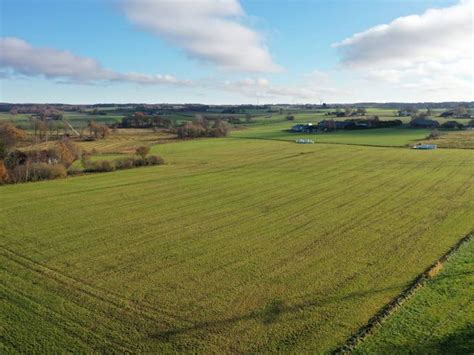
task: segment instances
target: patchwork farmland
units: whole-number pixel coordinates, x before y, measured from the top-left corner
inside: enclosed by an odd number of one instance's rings
[[[474,354],[474,46],[474,0],[395,1],[121,0],[116,1],[0,0],[0,209],[0,355],[87,354],[375,354]]]
[[[265,352],[270,351],[329,352],[339,347],[380,309],[402,291],[423,271],[460,239],[474,229],[474,156],[469,149],[443,149],[421,152],[401,147],[420,137],[401,138],[394,132],[394,147],[362,146],[359,138],[331,144],[298,145],[288,139],[255,139],[253,130],[236,131],[230,138],[186,141],[154,146],[152,150],[165,158],[166,165],[43,182],[0,187],[0,266],[1,323],[0,352],[92,352],[96,351],[215,352]],[[368,135],[369,144],[376,137]]]

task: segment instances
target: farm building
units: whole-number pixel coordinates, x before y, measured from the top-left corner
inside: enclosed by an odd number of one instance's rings
[[[318,131],[318,126],[313,125],[312,123],[307,123],[309,124],[298,124],[292,127],[291,130],[293,132],[297,132],[312,133]]]
[[[434,128],[439,127],[439,123],[437,121],[425,118],[416,118],[411,121],[410,124],[411,127],[420,128]]]
[[[295,125],[290,129],[294,132],[304,132],[306,125],[302,124],[298,124],[296,125]]]
[[[448,121],[442,124],[441,126],[442,128],[451,129],[461,129],[465,126],[464,125],[456,121],[452,120],[453,121]]]

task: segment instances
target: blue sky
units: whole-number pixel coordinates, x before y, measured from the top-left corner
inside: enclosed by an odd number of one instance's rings
[[[62,0],[1,0],[0,101],[17,102],[56,102],[79,103],[114,102],[150,102],[256,103],[301,102],[415,101],[472,100],[472,50],[462,54],[445,55],[443,48],[454,53],[469,45],[469,32],[472,40],[472,1],[356,1],[228,0],[122,1]],[[210,30],[208,24],[215,22],[215,26]]]

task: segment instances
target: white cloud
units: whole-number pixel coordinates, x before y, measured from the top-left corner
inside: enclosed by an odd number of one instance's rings
[[[340,51],[342,65],[353,74],[365,77],[367,84],[384,82],[393,88],[412,90],[413,100],[448,99],[473,100],[474,48],[473,37],[474,33],[473,22],[474,0],[465,0],[454,6],[428,10],[421,15],[414,15],[398,18],[388,24],[383,24],[354,35],[338,43],[332,45]]]
[[[274,72],[280,70],[279,66],[274,63],[263,41],[261,35],[248,27],[241,24],[240,20],[246,16],[238,0],[125,0],[124,11],[130,21],[142,28],[164,38],[184,50],[191,57],[207,62],[211,62],[225,69],[249,72]]]
[[[153,75],[137,73],[121,73],[105,68],[95,59],[79,56],[67,51],[60,51],[55,49],[34,47],[22,39],[11,37],[0,38],[0,67],[8,69],[14,73],[29,76],[42,76],[52,79],[59,79],[79,83],[104,82],[129,82],[141,84],[165,84],[188,85],[189,81],[180,80],[170,75]]]
[[[430,9],[421,15],[414,15],[397,18],[389,24],[379,25],[357,34],[338,43],[332,45],[341,49],[343,62],[348,65],[363,66],[395,64],[403,67],[415,62],[423,62],[435,59],[439,61],[449,61],[461,58],[472,57],[473,23],[473,11],[474,1],[470,0],[448,8]]]
[[[295,101],[302,102],[319,102],[323,96],[325,99],[330,97],[334,99],[342,95],[346,96],[351,94],[345,90],[329,87],[327,84],[319,86],[310,82],[303,82],[298,84],[286,85],[277,85],[273,84],[268,80],[264,78],[247,78],[239,81],[228,81],[217,86],[227,91],[236,92],[246,97]]]

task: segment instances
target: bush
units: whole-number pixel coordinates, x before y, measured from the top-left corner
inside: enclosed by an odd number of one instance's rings
[[[148,165],[159,165],[164,164],[164,159],[159,156],[155,155],[151,155],[146,158],[147,164]]]
[[[46,180],[59,178],[63,178],[67,176],[67,171],[65,167],[61,164],[32,163],[34,164],[19,165],[10,171],[9,176],[9,181],[15,183],[34,181]]]
[[[134,167],[135,165],[135,159],[130,157],[126,157],[128,158],[122,158],[115,160],[115,166],[117,170],[125,169],[129,169]]]
[[[137,148],[135,154],[139,156],[143,159],[149,154],[150,150],[150,148],[146,146],[141,146]]]
[[[116,170],[129,169],[135,167],[149,166],[160,165],[164,163],[164,160],[159,156],[155,155],[151,155],[145,158],[138,158],[130,157],[117,159],[114,161]]]
[[[1,162],[0,160],[0,185],[8,182],[8,173],[5,165],[2,160]]]
[[[82,162],[84,167],[84,171],[87,172],[110,172],[115,170],[116,168],[114,162],[107,160],[103,160],[93,161],[89,159],[83,159]]]
[[[184,139],[188,138],[209,137],[224,137],[228,135],[229,131],[229,127],[221,120],[217,119],[214,123],[212,127],[209,127],[209,121],[205,120],[201,120],[193,122],[187,122],[183,125],[177,128],[176,132],[179,138],[183,138]]]
[[[129,157],[121,158],[114,160],[102,160],[92,161],[88,156],[83,156],[82,163],[85,172],[111,172],[109,171],[128,169],[135,167],[151,166],[164,164],[164,160],[159,156],[155,155],[151,155],[145,158],[133,157]]]
[[[81,150],[72,140],[68,139],[64,139],[55,143],[55,147],[58,157],[61,163],[67,167],[71,166],[73,162],[81,157]]]
[[[82,173],[82,170],[79,168],[75,166],[70,166],[67,170],[68,175],[74,176],[83,174]]]
[[[27,154],[23,152],[18,150],[14,150],[14,151],[9,152],[5,158],[4,163],[7,169],[11,170],[15,168],[16,166],[25,164],[28,158]]]

